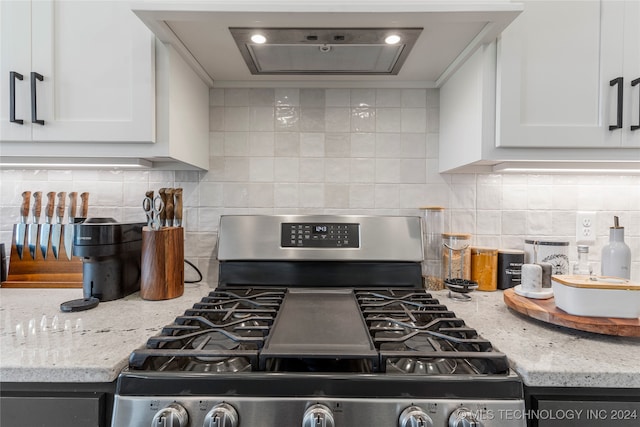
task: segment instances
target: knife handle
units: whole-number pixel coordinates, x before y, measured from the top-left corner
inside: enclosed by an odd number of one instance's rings
[[[39,218],[40,218],[42,206],[42,193],[41,191],[37,191],[33,193],[34,200],[32,213],[33,213],[34,224],[35,223],[37,223]]]
[[[165,193],[167,201],[165,205],[166,218],[167,226],[173,226],[174,212],[174,188],[168,188]]]
[[[175,205],[174,214],[177,226],[182,226],[183,212],[183,188],[177,188],[174,193],[175,199]]]
[[[57,196],[58,198],[58,204],[56,212],[56,216],[58,217],[58,222],[61,222],[63,217],[64,217],[65,211],[65,206],[66,192],[59,192]]]
[[[166,188],[160,188],[158,192],[165,207],[160,213],[160,226],[165,226],[166,222],[166,217],[167,219],[166,213],[167,199]]]
[[[89,194],[88,192],[84,192],[80,195],[81,201],[81,217],[83,218],[87,218],[88,212],[88,208]]]
[[[47,203],[46,207],[45,216],[49,219],[53,217],[55,204],[55,197],[56,193],[54,192],[48,192],[47,195]]]
[[[70,224],[76,216],[77,204],[77,192],[72,192],[70,193],[69,194],[69,216],[68,214],[69,220]]]
[[[20,210],[20,214],[23,218],[27,218],[29,214],[29,207],[30,203],[31,193],[30,191],[24,191],[22,194],[22,204]]]

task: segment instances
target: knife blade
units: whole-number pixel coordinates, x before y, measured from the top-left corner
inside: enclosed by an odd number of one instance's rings
[[[166,212],[166,227],[173,227],[174,213],[174,188],[167,188],[165,192],[167,201],[166,202],[164,211]]]
[[[74,224],[76,216],[77,204],[77,192],[70,192],[69,195],[68,222],[65,227],[64,239],[64,243],[65,251],[69,260],[71,260],[73,255],[72,253],[74,234]]]
[[[28,245],[30,254],[32,259],[36,260],[36,254],[38,233],[38,229],[40,218],[41,213],[42,191],[37,191],[33,193],[32,221],[28,226]]]
[[[87,218],[88,212],[89,193],[88,192],[84,192],[80,195],[81,201],[81,218]]]
[[[22,259],[25,240],[27,219],[28,219],[31,194],[31,191],[24,191],[22,194],[22,202],[20,210],[20,222],[16,228],[16,247],[19,258]]]
[[[55,204],[55,192],[47,192],[47,204],[45,210],[45,224],[42,225],[40,233],[40,246],[43,257],[45,260],[47,257],[49,245],[49,239],[51,230]]]
[[[174,194],[175,198],[174,215],[175,216],[174,223],[175,226],[180,227],[182,226],[183,212],[183,188],[176,188]]]
[[[52,226],[51,244],[54,255],[57,260],[59,257],[59,252],[61,237],[62,227],[62,223],[64,216],[65,210],[65,206],[66,192],[59,192],[57,196],[58,200],[58,203],[56,211],[56,224]]]

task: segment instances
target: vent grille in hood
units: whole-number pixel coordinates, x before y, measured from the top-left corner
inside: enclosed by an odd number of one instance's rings
[[[251,73],[255,75],[301,74],[316,75],[339,74],[364,75],[397,75],[423,28],[251,28],[230,28],[231,33]],[[258,34],[264,37],[264,43],[252,42],[252,36]],[[390,44],[385,40],[390,36],[397,36],[399,41]]]

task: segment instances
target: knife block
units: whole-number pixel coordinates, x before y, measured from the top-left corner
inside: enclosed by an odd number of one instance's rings
[[[184,229],[180,227],[166,227],[154,230],[146,226],[142,230],[142,255],[141,272],[140,297],[147,300],[163,300],[175,298],[181,296],[184,290]]]
[[[0,286],[7,288],[82,288],[83,278],[82,262],[80,258],[74,256],[69,260],[61,238],[59,257],[55,258],[51,245],[47,241],[47,255],[46,259],[42,256],[40,245],[40,231],[44,224],[38,224],[38,238],[36,244],[35,258],[31,256],[30,252],[25,240],[21,259],[18,253],[17,246],[17,231],[18,225],[14,223],[7,278]],[[69,225],[63,225],[61,235],[64,236],[65,229]]]

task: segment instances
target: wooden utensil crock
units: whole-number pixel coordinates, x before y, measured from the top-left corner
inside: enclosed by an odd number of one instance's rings
[[[140,297],[147,300],[163,300],[175,298],[181,296],[184,290],[184,229],[180,227],[165,227],[155,230],[145,226],[142,231],[142,255]]]

